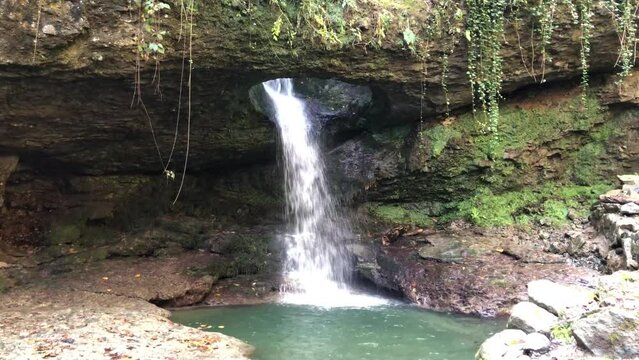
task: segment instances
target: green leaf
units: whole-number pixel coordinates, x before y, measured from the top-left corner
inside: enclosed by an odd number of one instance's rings
[[[404,30],[403,35],[404,40],[406,44],[406,45],[410,46],[416,43],[416,36],[413,31],[409,28],[408,28]]]

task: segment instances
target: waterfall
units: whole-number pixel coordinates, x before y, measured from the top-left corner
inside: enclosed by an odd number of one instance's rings
[[[277,79],[263,83],[264,88],[273,106],[272,117],[279,131],[283,163],[286,201],[286,214],[290,224],[283,239],[286,250],[285,277],[287,289],[283,297],[283,302],[315,305],[328,307],[335,306],[367,306],[380,302],[378,298],[354,294],[349,288],[350,262],[347,250],[347,242],[352,236],[348,221],[337,211],[338,207],[330,191],[324,172],[324,165],[317,141],[318,129],[314,128],[312,120],[306,111],[304,101],[294,96],[292,79]]]

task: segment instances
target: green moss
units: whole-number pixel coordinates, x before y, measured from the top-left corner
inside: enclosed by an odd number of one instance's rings
[[[426,130],[422,134],[428,138],[430,145],[430,153],[432,157],[439,157],[442,153],[448,144],[451,139],[460,137],[461,133],[456,129],[452,126],[438,125],[434,127]]]
[[[570,323],[566,322],[555,326],[551,329],[551,337],[560,341],[570,343],[574,341],[572,327]]]
[[[543,204],[543,208],[542,219],[545,223],[553,225],[561,225],[566,223],[569,210],[565,200],[549,199],[551,200],[546,200]]]
[[[541,108],[525,108],[511,105],[505,106],[501,112],[497,138],[490,134],[484,134],[481,124],[485,122],[485,114],[466,114],[461,116],[454,125],[452,131],[456,129],[464,135],[472,135],[477,148],[487,157],[493,159],[501,159],[507,150],[516,150],[524,148],[528,144],[538,144],[552,140],[560,139],[566,132],[590,130],[594,125],[605,122],[602,109],[597,100],[594,96],[588,96],[584,107],[578,97],[557,106],[552,106]]]
[[[394,127],[388,128],[383,131],[375,132],[372,136],[374,140],[382,144],[398,145],[402,145],[406,138],[409,134],[411,130],[411,126],[398,126]]]
[[[378,220],[384,223],[393,225],[396,224],[412,224],[424,227],[428,227],[433,225],[433,221],[430,215],[423,209],[407,209],[405,205],[393,204],[371,204],[369,207],[369,214]]]
[[[592,186],[562,186],[558,184],[547,184],[546,186],[495,194],[490,189],[484,188],[480,189],[475,195],[466,200],[460,202],[455,213],[446,217],[446,221],[458,218],[462,218],[482,227],[496,227],[512,225],[525,225],[535,221],[553,225],[562,225],[567,223],[569,210],[574,210],[578,216],[585,216],[599,195],[611,187],[607,184],[600,184]]]
[[[51,229],[48,237],[51,244],[68,244],[77,242],[80,238],[84,227],[84,221],[79,220],[78,223],[64,223],[53,225]]]
[[[0,294],[6,292],[7,290],[13,286],[13,282],[9,279],[2,275],[0,275]]]
[[[515,192],[523,193],[513,199],[499,199],[505,203],[490,204],[497,200],[463,209],[467,219],[474,215],[476,221],[485,223],[477,212],[481,208],[495,208],[490,217],[496,214],[496,219],[486,221],[494,224],[529,223],[540,219],[541,210],[518,206],[517,202],[527,192],[522,190],[528,188],[534,193],[546,183],[565,184],[575,184],[589,186],[609,182],[617,164],[611,164],[605,141],[617,133],[620,126],[619,119],[604,111],[593,96],[588,96],[584,108],[578,95],[567,97],[562,93],[516,100],[502,107],[499,134],[496,141],[493,135],[484,133],[481,124],[483,115],[467,113],[441,124],[422,129],[416,138],[417,142],[409,158],[409,168],[412,172],[385,188],[380,200],[399,202],[417,202],[427,200],[450,204],[479,195],[478,189],[490,189],[491,195]],[[552,214],[547,220],[551,223],[557,223],[565,211],[553,202],[546,204]],[[541,198],[534,205],[543,210],[544,202],[550,198]],[[567,208],[579,207],[574,205]]]
[[[118,233],[115,229],[105,226],[88,226],[83,227],[81,235],[77,242],[79,245],[88,247],[91,246],[100,246],[110,244],[118,241]]]
[[[266,269],[270,252],[269,248],[270,238],[262,236],[239,235],[234,237],[222,248],[222,252],[225,256],[225,260],[211,265],[206,269],[207,273],[222,278],[231,277],[240,275],[261,273]]]
[[[575,159],[571,171],[573,180],[575,183],[583,185],[602,180],[602,176],[599,171],[601,167],[600,158],[605,152],[604,145],[598,142],[590,143],[583,146],[575,155]]]

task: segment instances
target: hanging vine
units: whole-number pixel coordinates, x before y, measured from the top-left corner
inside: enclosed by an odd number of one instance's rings
[[[556,29],[555,16],[557,10],[558,2],[557,0],[539,0],[538,4],[532,8],[533,16],[537,18],[538,24],[539,45],[541,56],[541,77],[540,81],[541,83],[545,82],[546,64],[553,61],[549,54],[548,49],[551,44],[553,34]]]
[[[502,81],[502,61],[501,52],[504,29],[505,8],[507,4],[506,0],[470,0],[466,3],[468,7],[466,35],[468,42],[468,72],[473,98],[473,104],[480,104],[487,120],[482,124],[486,132],[493,134],[493,143],[498,141],[499,105]]]
[[[581,44],[580,55],[580,59],[582,72],[581,76],[582,96],[582,104],[584,104],[589,82],[589,73],[590,67],[589,63],[591,50],[591,38],[593,26],[592,24],[593,8],[592,0],[579,0],[578,8],[579,18],[579,23],[581,32],[581,36],[580,40]]]
[[[631,70],[635,64],[637,40],[637,26],[639,7],[639,1],[635,0],[609,0],[605,3],[612,14],[613,22],[618,33],[620,45],[618,58],[615,65],[620,69],[618,74],[623,78],[629,75]]]

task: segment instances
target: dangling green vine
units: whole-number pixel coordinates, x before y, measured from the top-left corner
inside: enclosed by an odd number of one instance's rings
[[[463,32],[464,14],[463,10],[459,7],[455,1],[446,0],[438,2],[434,10],[431,25],[429,23],[427,36],[432,40],[437,42],[442,45],[440,57],[440,64],[441,72],[440,83],[444,96],[446,117],[450,117],[450,100],[448,88],[449,62],[449,58],[454,52]]]
[[[506,0],[470,0],[466,3],[468,7],[466,37],[468,41],[468,72],[474,104],[478,102],[486,116],[486,121],[483,125],[486,132],[493,134],[494,141],[498,141],[499,105],[502,81],[502,61],[501,52],[504,29],[505,8],[507,4]]]
[[[556,29],[555,16],[557,10],[558,2],[557,0],[539,0],[538,4],[531,9],[533,16],[538,19],[538,30],[540,42],[539,43],[541,55],[541,77],[540,82],[545,82],[545,68],[547,63],[553,61],[548,52],[548,48],[551,44],[553,34]]]
[[[608,0],[607,5],[613,16],[613,20],[618,34],[620,43],[619,54],[617,61],[615,65],[620,68],[619,74],[622,78],[628,76],[635,63],[635,59],[637,39],[637,33],[639,5],[639,1],[635,0]]]
[[[580,59],[582,72],[581,76],[582,96],[582,103],[585,103],[586,92],[589,84],[589,68],[590,70],[589,62],[591,50],[591,32],[593,28],[592,21],[593,11],[592,6],[593,8],[592,0],[579,0],[578,8],[581,34],[581,40]]]

